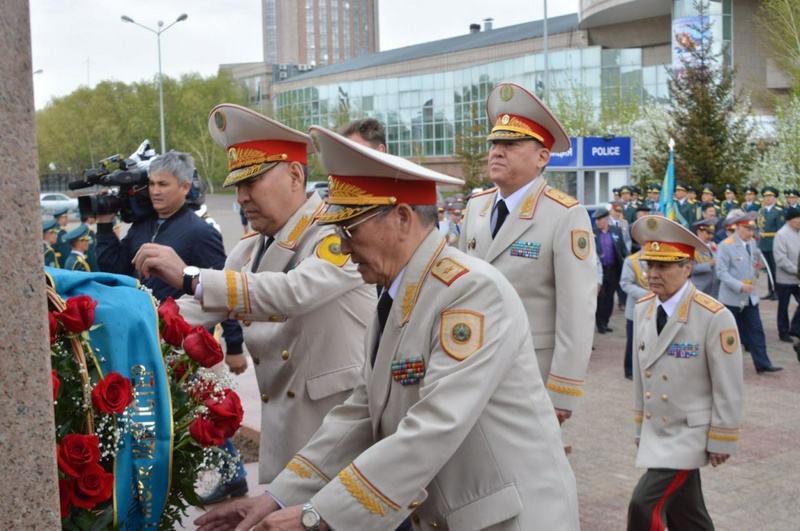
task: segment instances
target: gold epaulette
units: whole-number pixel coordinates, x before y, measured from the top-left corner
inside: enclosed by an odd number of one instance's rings
[[[469,271],[468,269],[451,258],[443,258],[436,263],[431,270],[431,274],[449,286],[459,277]]]
[[[243,240],[254,236],[260,234],[258,231],[252,231],[242,236],[241,240]]]
[[[495,187],[490,188],[476,193],[474,193],[470,196],[470,200],[471,199],[484,195],[495,192],[497,189],[496,185]]]
[[[733,236],[722,241],[721,243],[724,244],[728,245],[734,243],[734,239]]]
[[[694,295],[694,301],[703,307],[707,309],[713,313],[717,313],[724,308],[724,305],[707,295],[699,292]]]
[[[561,204],[567,208],[571,208],[580,202],[571,196],[565,193],[560,190],[553,188],[548,189],[545,193],[546,196]]]
[[[655,297],[655,294],[653,293],[649,293],[649,294],[637,300],[636,303],[637,304],[647,301]]]

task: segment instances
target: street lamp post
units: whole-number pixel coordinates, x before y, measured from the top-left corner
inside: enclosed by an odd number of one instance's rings
[[[165,153],[166,149],[163,94],[163,81],[161,57],[160,35],[175,24],[187,19],[188,15],[183,13],[173,22],[164,28],[164,21],[159,20],[157,24],[159,29],[155,30],[139,23],[133,20],[132,18],[125,15],[121,16],[122,21],[134,24],[157,35],[158,51],[159,92],[160,117],[161,154]]]

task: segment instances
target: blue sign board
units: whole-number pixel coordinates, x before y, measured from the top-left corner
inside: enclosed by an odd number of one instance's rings
[[[562,168],[574,168],[578,166],[578,139],[573,137],[570,138],[571,146],[568,151],[561,153],[551,153],[551,157],[547,168],[557,167]]]
[[[609,167],[622,166],[627,167],[631,166],[632,160],[632,145],[630,137],[616,137],[608,139],[601,137],[585,137],[583,140],[583,149],[582,151],[584,167]]]

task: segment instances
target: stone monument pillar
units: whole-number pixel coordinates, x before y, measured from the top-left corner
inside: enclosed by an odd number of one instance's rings
[[[0,228],[0,350],[0,458],[2,473],[0,484],[0,529],[60,529],[59,497],[58,493],[46,299],[41,238],[41,223],[38,193],[38,165],[32,80],[30,20],[28,0],[0,0],[0,139]]]

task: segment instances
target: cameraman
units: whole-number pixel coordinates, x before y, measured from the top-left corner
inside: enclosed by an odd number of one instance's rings
[[[195,169],[193,158],[188,154],[171,151],[152,159],[149,168],[149,196],[154,212],[150,215],[133,222],[124,238],[120,241],[113,231],[114,213],[97,216],[97,260],[100,271],[136,276],[135,270],[131,262],[139,248],[145,243],[155,242],[171,247],[188,264],[202,268],[223,269],[226,257],[220,233],[196,215],[185,203],[191,188]],[[226,361],[233,373],[238,374],[246,370],[247,362],[242,350],[243,336],[240,325],[235,321],[224,321],[223,325],[226,348]],[[156,300],[163,301],[170,296],[177,300],[184,294],[183,290],[175,288],[155,277],[141,280],[143,285],[151,289]]]

